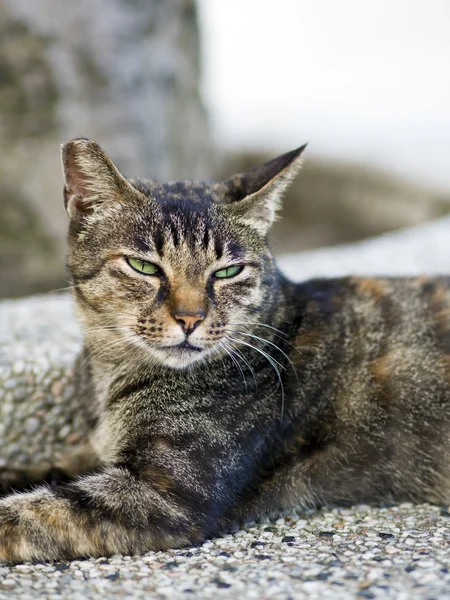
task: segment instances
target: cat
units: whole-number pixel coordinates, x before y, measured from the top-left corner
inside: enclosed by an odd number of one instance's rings
[[[304,146],[220,183],[142,181],[125,179],[96,142],[76,138],[63,146],[64,198],[69,219],[68,262],[78,314],[86,338],[76,373],[77,399],[91,431],[89,444],[55,464],[3,469],[2,478],[12,486],[54,479],[53,485],[42,485],[0,499],[0,560],[15,562],[140,553],[199,543],[241,521],[270,515],[291,506],[412,501],[448,502],[450,498],[450,279],[425,277],[414,279],[363,278],[317,279],[294,285],[278,271],[266,240],[284,191],[301,167]]]

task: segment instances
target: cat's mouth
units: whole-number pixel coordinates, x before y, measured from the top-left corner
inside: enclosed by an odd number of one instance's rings
[[[177,351],[182,352],[202,352],[204,349],[200,347],[196,346],[192,344],[187,340],[184,340],[183,342],[176,345],[166,346],[161,347],[165,350]]]

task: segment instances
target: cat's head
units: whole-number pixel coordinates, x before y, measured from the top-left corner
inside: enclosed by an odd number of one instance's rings
[[[237,333],[247,325],[262,321],[273,300],[275,268],[266,237],[275,217],[281,194],[300,167],[303,147],[281,156],[249,171],[219,183],[137,181],[124,178],[109,158],[95,142],[85,139],[76,139],[62,146],[62,155],[65,180],[64,196],[66,209],[70,219],[68,266],[73,279],[75,297],[88,340],[100,342],[99,356],[133,352],[137,363],[147,360],[175,368],[183,368],[206,357],[225,356],[236,343]]]

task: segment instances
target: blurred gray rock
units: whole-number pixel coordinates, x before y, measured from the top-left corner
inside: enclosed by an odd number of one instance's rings
[[[279,265],[286,275],[297,282],[316,277],[339,277],[351,275],[360,276],[391,276],[450,275],[450,215],[420,226],[386,234],[356,243],[337,246],[283,255],[279,259]]]
[[[60,287],[65,281],[64,267],[66,220],[62,204],[62,179],[59,161],[59,144],[73,137],[85,136],[96,139],[112,157],[125,174],[165,179],[184,178],[204,178],[210,176],[210,147],[205,115],[199,96],[198,32],[194,0],[95,0],[80,0],[70,3],[53,0],[0,0],[0,172],[0,296],[15,296]]]

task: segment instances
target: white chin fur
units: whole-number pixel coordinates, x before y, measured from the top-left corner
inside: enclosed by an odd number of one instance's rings
[[[196,362],[204,360],[208,352],[205,350],[201,352],[194,351],[190,352],[184,351],[182,352],[158,350],[152,349],[151,353],[158,363],[175,369],[183,369]]]

